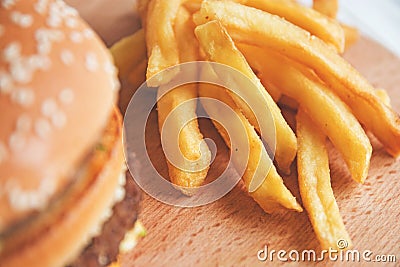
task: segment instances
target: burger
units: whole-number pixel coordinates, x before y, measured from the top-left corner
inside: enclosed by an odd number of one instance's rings
[[[101,40],[78,15],[76,10],[66,5],[63,1],[3,0],[0,4],[0,266],[104,266],[115,260],[119,252],[119,244],[136,222],[139,196],[132,178],[127,180],[122,141],[122,117],[115,105],[119,87],[116,70],[111,57]]]

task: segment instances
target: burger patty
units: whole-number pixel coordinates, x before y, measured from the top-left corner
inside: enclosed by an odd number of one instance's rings
[[[124,237],[125,233],[133,227],[138,217],[139,203],[141,198],[139,189],[128,171],[126,173],[126,183],[124,187],[126,193],[124,199],[113,207],[113,215],[105,222],[101,231],[101,234],[94,238],[77,259],[72,264],[68,265],[72,267],[83,266],[106,266],[112,262],[116,261],[118,255],[120,243]]]

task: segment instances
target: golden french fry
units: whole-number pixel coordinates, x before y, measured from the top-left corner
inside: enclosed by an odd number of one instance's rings
[[[388,95],[386,90],[379,88],[381,89],[376,89],[376,93],[381,100],[384,104],[390,107],[391,105],[391,100],[389,95]]]
[[[114,59],[114,63],[118,70],[118,75],[120,79],[128,76],[132,69],[146,59],[146,46],[143,29],[141,29],[129,36],[122,39],[113,45],[110,49],[110,51]]]
[[[242,138],[248,138],[249,149],[249,156],[245,171],[242,178],[247,189],[249,190],[251,181],[257,174],[265,171],[266,166],[271,166],[267,176],[261,185],[256,191],[249,193],[258,204],[262,207],[265,212],[270,213],[277,211],[283,208],[291,209],[299,212],[303,211],[301,207],[297,202],[295,198],[285,186],[282,179],[277,172],[270,159],[265,149],[261,140],[254,129],[254,128],[242,113],[225,89],[216,85],[201,83],[199,86],[199,95],[204,108],[210,117],[216,120],[213,123],[223,138],[228,147],[231,147],[229,135],[221,125],[216,122],[221,115],[218,105],[203,100],[202,98],[211,98],[222,102],[230,106],[239,117],[248,135]],[[235,165],[237,165],[237,157],[233,156],[232,159]]]
[[[146,51],[146,47],[143,28],[129,36],[122,39],[111,47],[110,51],[114,59],[114,63],[118,70],[119,79],[124,83],[127,79],[130,85],[123,86],[119,92],[119,98],[118,105],[122,112],[124,113],[132,96],[140,85],[146,81],[145,77],[147,65]]]
[[[265,73],[265,83],[277,86],[282,93],[292,98],[297,100],[301,108],[312,118],[314,122],[323,133],[326,134],[334,145],[340,152],[345,160],[353,179],[359,183],[363,183],[367,177],[372,153],[372,147],[368,138],[363,129],[348,107],[322,83],[304,66],[273,52],[257,47],[239,44],[238,46],[250,63],[256,61],[264,62],[261,72]]]
[[[344,52],[345,38],[343,30],[338,22],[310,8],[289,0],[281,1],[283,0],[234,0],[234,1],[247,6],[253,7],[284,18],[288,21],[304,29],[329,44],[332,44],[339,53]]]
[[[106,267],[121,267],[121,266],[118,260],[116,261],[111,263]]]
[[[171,112],[177,108],[179,108],[168,127],[173,127],[180,130],[178,138],[179,146],[181,153],[189,162],[182,162],[177,165],[173,164],[167,160],[170,180],[174,184],[180,186],[180,190],[187,195],[192,195],[197,187],[201,186],[207,175],[211,158],[211,153],[206,145],[202,145],[203,137],[199,130],[198,121],[192,119],[196,117],[196,101],[186,102],[184,106],[178,106],[191,99],[196,99],[197,95],[197,84],[186,84],[178,87],[172,90],[159,99],[157,104],[158,112],[159,130],[161,134],[165,129],[164,123]],[[196,161],[196,170],[193,169],[189,161]]]
[[[264,47],[281,53],[313,69],[322,80],[351,108],[357,119],[367,127],[380,141],[394,158],[400,156],[400,118],[392,109],[381,102],[372,85],[344,59],[318,38],[314,38],[306,31],[278,17],[262,11],[231,2],[211,1],[203,1],[200,11],[196,16],[196,24],[217,19],[223,24],[234,39],[241,42]]]
[[[338,10],[338,0],[313,0],[313,9],[331,18],[336,18],[336,17]]]
[[[179,55],[177,41],[173,27],[177,14],[179,8],[181,4],[181,0],[150,0],[147,12],[145,32],[148,56],[148,62],[147,75],[148,85],[154,87],[159,86],[168,82],[176,75],[179,69],[174,67],[174,71],[164,71],[161,75],[153,76],[166,69],[179,63]]]
[[[193,172],[189,163],[181,163],[185,166],[176,166],[167,160],[168,169],[171,182],[179,186],[182,192],[188,195],[192,195],[197,187],[201,186],[207,175],[211,158],[211,153],[207,146],[200,146],[204,142],[202,134],[200,132],[198,122],[196,118],[196,101],[187,103],[179,109],[179,115],[173,117],[173,120],[168,127],[182,128],[179,134],[179,145],[182,155],[187,159],[191,161],[201,161],[197,163],[202,167],[200,171]],[[182,6],[178,11],[178,18],[175,23],[174,28],[182,62],[185,61],[196,61],[199,57],[196,37],[194,35],[194,25],[192,21],[191,16]],[[175,88],[163,96],[157,103],[158,112],[159,130],[161,134],[168,115],[175,109],[185,102],[192,99],[197,99],[197,84],[192,83]],[[162,94],[163,89],[161,85],[158,94]]]
[[[342,24],[342,27],[344,31],[345,35],[345,50],[346,50],[351,46],[358,41],[359,37],[359,33],[358,29],[348,25]]]
[[[192,14],[196,12],[200,9],[202,0],[187,0],[183,2],[184,7]]]
[[[260,72],[259,70],[261,70],[264,63],[265,62],[258,61],[254,61],[252,65],[250,66],[252,69],[252,70],[260,80],[262,84],[265,88],[270,96],[272,97],[275,102],[277,102],[281,99],[282,95],[282,94],[278,88],[274,86],[266,86],[263,82],[264,79],[263,78],[264,75],[268,75],[270,74]]]
[[[189,12],[185,7],[182,6],[178,9],[177,18],[174,25],[174,29],[177,41],[180,59],[180,63],[194,61],[199,60],[199,47],[197,39],[194,33],[194,30],[196,26],[192,20],[192,16]]]
[[[338,240],[345,240],[350,248],[351,244],[351,240],[346,230],[342,219],[331,187],[328,154],[326,147],[326,136],[320,132],[318,127],[311,121],[304,111],[300,108],[296,118],[297,120],[297,134],[299,147],[298,149],[297,162],[299,186],[302,200],[304,206],[307,211],[315,232],[323,249],[339,249],[338,244]]]
[[[279,108],[263,86],[246,61],[244,57],[236,47],[230,37],[217,20],[202,25],[195,28],[195,33],[200,42],[201,46],[210,60],[216,62],[228,65],[241,72],[252,81],[257,89],[253,92],[252,97],[262,100],[265,105],[260,110],[269,108],[275,123],[276,133],[276,152],[275,156],[276,162],[279,168],[286,173],[290,173],[290,166],[296,154],[297,149],[296,138],[293,132],[284,119]],[[233,99],[253,126],[260,132],[259,124],[253,114],[252,107],[248,107],[246,103],[233,93],[229,93]],[[267,139],[271,136],[266,136],[266,142],[270,144],[274,142]],[[249,88],[242,88],[239,90],[245,90]],[[260,103],[260,101],[254,101],[254,103]],[[223,79],[228,77],[219,77]]]

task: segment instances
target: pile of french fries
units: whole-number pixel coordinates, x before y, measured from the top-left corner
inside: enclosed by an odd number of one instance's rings
[[[326,144],[328,138],[341,154],[353,179],[362,184],[367,177],[372,151],[372,147],[365,131],[369,131],[380,141],[391,156],[396,157],[400,156],[400,119],[390,106],[390,101],[384,90],[377,90],[340,55],[358,38],[357,29],[341,24],[335,19],[338,6],[337,0],[314,0],[313,7],[303,6],[292,0],[139,0],[139,8],[143,29],[112,47],[111,51],[120,70],[120,78],[129,80],[138,87],[146,79],[156,77],[149,86],[160,87],[172,80],[179,71],[161,72],[180,63],[203,60],[225,64],[239,71],[254,83],[254,94],[260,95],[274,119],[276,131],[276,147],[274,163],[261,185],[254,192],[248,189],[258,167],[270,165],[271,160],[259,136],[260,129],[251,108],[229,90],[215,85],[202,83],[180,86],[169,92],[157,103],[160,132],[168,114],[185,101],[199,97],[210,97],[223,102],[231,107],[238,116],[246,129],[250,152],[250,157],[242,179],[251,196],[268,213],[283,209],[288,209],[301,212],[302,208],[284,184],[280,173],[288,174],[296,155],[299,185],[303,206],[307,211],[322,249],[338,248],[337,242],[344,239],[351,245],[350,238],[345,228],[331,187],[328,155]],[[183,156],[192,160],[210,154],[210,150],[200,151],[203,136],[195,119],[182,128],[179,137],[179,143]],[[206,179],[208,166],[198,172],[188,172],[167,162],[171,182],[181,187],[184,194],[191,195]],[[295,131],[291,129],[283,117],[279,106],[288,106],[297,111]],[[212,118],[218,115],[218,109],[210,103],[202,103],[205,110]],[[191,118],[196,111],[196,104],[187,107],[179,119]],[[213,123],[229,148],[229,136],[221,124]],[[205,156],[202,165],[210,165],[210,156]]]

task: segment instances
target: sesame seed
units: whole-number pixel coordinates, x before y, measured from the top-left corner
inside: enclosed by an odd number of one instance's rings
[[[97,258],[99,264],[102,266],[106,266],[108,264],[109,260],[109,259],[106,255],[102,254],[99,254],[98,256],[98,260]]]
[[[5,145],[1,142],[0,143],[0,164],[6,160],[8,156],[8,152]]]
[[[18,61],[13,61],[10,66],[10,70],[12,78],[16,81],[23,84],[29,83],[31,81],[32,77],[33,74],[31,69],[27,66],[26,66],[22,60],[16,60]]]
[[[117,202],[121,202],[124,197],[126,193],[124,187],[119,187],[115,190],[114,195],[114,200]]]
[[[108,74],[114,75],[116,72],[116,67],[109,61],[107,61],[104,65],[104,71]]]
[[[40,14],[44,14],[46,10],[47,2],[47,0],[38,0],[37,3],[35,3],[34,7],[36,11]]]
[[[29,15],[25,14],[27,15],[22,15],[20,19],[20,26],[26,28],[30,27],[33,23],[33,19],[31,15]]]
[[[12,11],[10,17],[11,15],[11,20],[16,24],[24,28],[30,27],[33,23],[33,19],[31,15],[27,14],[23,14],[17,11]]]
[[[127,167],[124,163],[121,168],[121,172],[118,179],[118,184],[122,187],[124,187],[126,183],[126,176],[125,174],[127,170]]]
[[[51,130],[51,126],[49,122],[45,119],[43,118],[39,118],[35,123],[34,127],[35,129],[36,134],[41,138],[46,138],[49,134]]]
[[[69,50],[63,50],[62,52],[61,50],[60,58],[61,56],[61,61],[66,65],[70,65],[72,64],[74,60],[74,57],[73,53]]]
[[[35,54],[37,55],[32,55],[27,58],[28,64],[28,66],[32,69],[37,69],[48,70],[51,66],[51,61],[49,57],[43,55],[39,55]]]
[[[66,17],[65,23],[67,27],[72,28],[73,28],[77,27],[78,23],[77,19],[72,17],[68,17],[67,19]]]
[[[0,93],[7,94],[9,94],[12,90],[13,85],[12,78],[8,74],[4,72],[0,72]]]
[[[61,1],[52,1],[52,2],[49,7],[49,14],[52,16],[60,16],[61,14],[60,6],[59,2]]]
[[[20,43],[16,42],[12,42],[5,47],[3,51],[3,55],[4,59],[8,62],[10,62],[19,58],[21,53],[21,47]]]
[[[44,100],[41,109],[41,111],[44,116],[49,117],[53,115],[57,110],[58,109],[57,104],[54,100],[49,98],[49,99]]]
[[[105,221],[112,216],[113,212],[111,208],[108,208],[104,210],[102,215],[101,216],[101,221],[105,220],[103,221]]]
[[[35,32],[35,39],[38,41],[42,40],[47,39],[46,36],[46,32],[47,30],[43,28],[39,28],[41,29],[37,29]]]
[[[64,37],[64,33],[62,31],[58,30],[49,30],[49,38],[54,41],[61,41]]]
[[[66,88],[61,91],[59,95],[59,100],[64,104],[71,104],[73,102],[74,98],[74,94],[72,90],[68,88]]]
[[[15,151],[19,151],[24,148],[26,141],[26,140],[23,134],[19,133],[14,133],[10,136],[9,141],[9,145],[11,150],[15,152]]]
[[[66,116],[63,112],[59,111],[55,113],[51,116],[51,119],[52,123],[55,127],[60,129],[60,128],[64,127],[67,121]]]
[[[46,22],[49,27],[55,28],[60,26],[62,21],[60,17],[56,15],[51,15],[47,18]]]
[[[78,43],[82,42],[83,38],[81,33],[77,31],[72,31],[70,34],[70,38],[72,42],[77,43]]]
[[[85,65],[88,70],[92,72],[96,71],[98,68],[98,61],[96,56],[97,55],[92,52],[90,52],[86,54],[85,61]]]
[[[21,211],[25,211],[34,209],[35,210],[39,210],[43,208],[46,204],[47,199],[51,195],[46,191],[41,188],[41,184],[37,190],[26,190],[14,185],[8,192],[8,200],[11,206],[14,210]]]
[[[72,7],[65,4],[65,2],[61,1],[59,1],[59,3],[62,7],[62,9],[64,13],[65,16],[69,16],[74,17],[78,16],[78,11]]]
[[[88,39],[93,38],[95,35],[93,31],[93,30],[87,28],[83,30],[83,35]]]
[[[22,88],[12,92],[11,97],[14,102],[21,105],[21,106],[26,107],[30,106],[34,101],[34,94],[32,90],[26,88]]]
[[[21,114],[17,120],[17,131],[27,132],[31,129],[32,121],[30,117],[26,114]]]
[[[62,31],[54,29],[49,29],[41,28],[35,31],[35,38],[37,41],[37,49],[40,54],[48,54],[51,50],[52,41],[53,42],[58,41],[62,41],[64,37],[64,35]]]
[[[120,89],[120,83],[117,77],[114,77],[112,80],[112,90],[117,91]]]
[[[49,54],[51,50],[51,46],[50,42],[46,41],[41,41],[43,42],[38,42],[37,47],[37,51],[38,49],[39,54],[44,55],[45,55]]]
[[[13,5],[14,6],[16,1],[14,0],[2,0],[2,7],[6,9],[10,9]]]
[[[27,206],[30,204],[28,200],[23,193],[22,195],[20,191],[21,190],[13,190],[8,192],[8,199],[11,206],[13,209],[21,211],[27,209]]]
[[[10,205],[14,209],[20,211],[33,210],[31,209],[39,210],[44,208],[50,196],[55,193],[56,187],[55,180],[50,177],[46,177],[43,179],[41,179],[39,186],[33,190],[27,190],[22,188],[14,182],[9,182],[16,180],[9,179],[6,185],[6,191]]]

